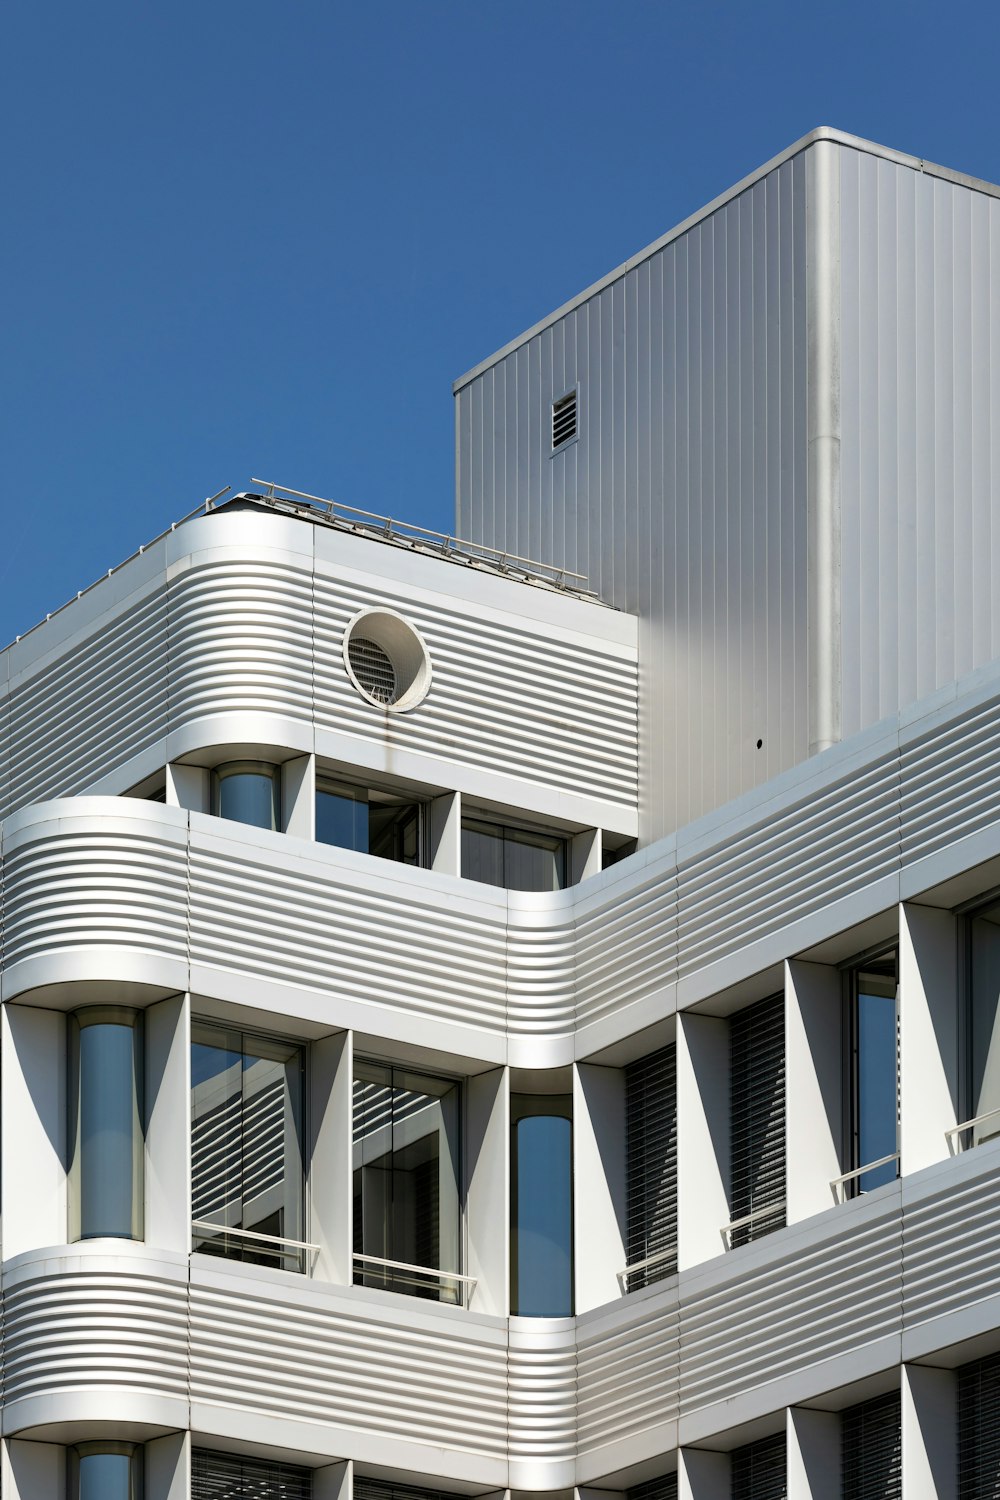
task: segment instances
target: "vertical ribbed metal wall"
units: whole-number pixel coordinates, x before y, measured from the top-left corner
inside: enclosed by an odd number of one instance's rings
[[[1000,201],[988,194],[859,150],[840,146],[841,484],[843,734],[848,735],[1000,655],[1000,600],[994,583],[1000,571]]]
[[[808,751],[806,687],[806,407],[805,156],[800,152],[463,385],[457,394],[459,530],[462,534],[582,570],[607,601],[641,613],[644,841],[657,837],[801,760]],[[551,403],[579,384],[579,439],[551,455]]]

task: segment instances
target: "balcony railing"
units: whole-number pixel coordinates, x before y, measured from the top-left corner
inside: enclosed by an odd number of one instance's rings
[[[616,1273],[617,1279],[623,1295],[628,1293],[630,1277],[665,1262],[672,1261],[676,1262],[677,1252],[677,1245],[672,1245],[647,1257],[641,1261],[630,1264]]]
[[[201,1232],[202,1236],[209,1234],[216,1239],[233,1239],[247,1243],[250,1247],[259,1246],[261,1255],[269,1255],[279,1262],[286,1257],[296,1256],[298,1263],[294,1269],[303,1270],[303,1257],[309,1255],[311,1264],[322,1247],[318,1245],[289,1238],[272,1236],[240,1228],[227,1226],[210,1221],[197,1220],[192,1222],[192,1229]],[[194,1249],[205,1251],[205,1244],[196,1244]]]
[[[398,1283],[416,1290],[426,1290],[435,1283],[442,1292],[448,1287],[453,1287],[453,1302],[468,1306],[478,1283],[478,1278],[356,1252],[353,1256],[356,1277],[377,1277],[382,1272],[382,1280],[389,1290]],[[378,1269],[368,1271],[369,1266]]]
[[[759,1221],[779,1214],[784,1215],[786,1208],[786,1200],[768,1205],[721,1227],[720,1232],[725,1249],[729,1250],[733,1248],[732,1235],[736,1231],[749,1226]]]
[[[885,1156],[863,1165],[831,1180],[830,1185],[836,1204],[843,1203],[846,1199],[845,1189],[847,1184],[880,1167],[900,1161],[900,1153],[896,1152]]]
[[[1000,1116],[1000,1108],[994,1108],[946,1130],[944,1134],[950,1153],[954,1155],[962,1152],[965,1148],[960,1137],[966,1132],[986,1121]],[[1000,1134],[999,1126],[995,1134]]]

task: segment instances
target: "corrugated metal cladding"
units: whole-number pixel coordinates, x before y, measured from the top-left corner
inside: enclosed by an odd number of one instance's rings
[[[961,1368],[958,1373],[958,1427],[959,1473],[958,1500],[993,1500],[1000,1492],[1000,1355],[994,1355]]]
[[[1000,655],[1000,596],[994,583],[1000,571],[1000,201],[987,194],[848,147],[839,146],[841,352],[840,356],[843,735],[848,735]]]
[[[643,842],[656,838],[805,758],[808,750],[806,590],[806,341],[805,158],[802,153],[783,164],[472,379],[457,393],[457,529],[465,536],[583,571],[605,599],[644,616],[641,634],[644,777]],[[552,402],[579,385],[579,438],[553,455],[550,448]]]
[[[787,1445],[785,1433],[780,1433],[734,1450],[731,1457],[731,1500],[785,1500],[787,1493]]]
[[[901,1398],[897,1391],[846,1410],[842,1415],[842,1494],[845,1500],[902,1500],[902,1480]]]

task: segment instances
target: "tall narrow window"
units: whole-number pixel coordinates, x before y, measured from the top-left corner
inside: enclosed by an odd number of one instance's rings
[[[731,1500],[785,1500],[787,1493],[787,1447],[785,1433],[780,1433],[734,1450],[731,1457]]]
[[[353,1112],[354,1211],[354,1282],[450,1303],[462,1302],[460,1219],[460,1086],[458,1082],[360,1059],[355,1064]]]
[[[217,768],[213,773],[213,812],[217,816],[267,830],[276,830],[281,827],[280,812],[280,768],[266,763],[249,761],[228,763]]]
[[[69,1500],[143,1500],[143,1445],[130,1442],[105,1442],[95,1441],[76,1445],[69,1452]]]
[[[625,1071],[626,1110],[627,1261],[630,1268],[626,1281],[629,1292],[653,1283],[675,1272],[677,1259],[676,1052],[676,1046],[672,1044],[630,1065]]]
[[[511,1163],[511,1313],[522,1316],[569,1317],[574,1312],[573,1197],[572,1168],[572,1098],[564,1095],[513,1095],[511,1099],[512,1144]]]
[[[304,1272],[304,1236],[303,1094],[304,1054],[294,1043],[198,1022],[192,1029],[192,1189],[195,1250],[247,1262]]]
[[[977,1145],[1000,1134],[1000,903],[995,903],[969,916],[967,928],[967,955],[965,1069],[966,1081],[963,1119],[976,1120],[963,1144]]]
[[[194,1448],[191,1455],[191,1500],[311,1500],[313,1490],[311,1470],[282,1461]]]
[[[780,994],[759,1002],[734,1016],[730,1024],[731,1084],[731,1244],[744,1245],[785,1225],[785,1066],[784,997]]]
[[[899,1392],[894,1392],[846,1410],[842,1415],[842,1500],[902,1500],[901,1471],[901,1404]]]
[[[463,818],[461,833],[461,870],[465,878],[510,889],[540,891],[562,889],[566,883],[566,839],[540,831],[516,828],[473,818]]]
[[[854,1180],[856,1193],[863,1193],[894,1180],[898,1174],[898,1045],[897,956],[894,952],[869,960],[849,971],[849,1025],[851,1044],[851,1168],[860,1173]]]
[[[1000,1492],[1000,1355],[995,1354],[960,1368],[958,1375],[958,1430],[959,1476],[958,1500],[993,1500]]]
[[[143,1239],[144,1155],[143,1052],[143,1015],[139,1011],[117,1006],[94,1006],[70,1016],[69,1184],[69,1232],[71,1241],[101,1237]]]

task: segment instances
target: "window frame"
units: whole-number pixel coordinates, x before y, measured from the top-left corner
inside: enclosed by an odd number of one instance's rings
[[[571,887],[572,862],[571,853],[572,835],[546,825],[512,822],[501,816],[493,816],[478,809],[463,807],[461,812],[460,837],[460,872],[463,878],[504,890],[515,889],[538,893],[549,893],[553,890],[563,891]],[[558,845],[560,860],[559,866],[560,880],[554,888],[516,887],[506,884],[507,872],[506,846],[509,835],[515,835],[509,842],[523,844],[527,847],[544,848],[543,839]],[[504,883],[497,885],[466,874],[461,851],[461,836],[468,828],[470,832],[496,830],[495,836],[501,847],[504,877]],[[519,840],[517,834],[528,836]]]
[[[861,1188],[869,1164],[861,1160],[860,1027],[859,1005],[861,976],[875,973],[875,966],[892,958],[895,964],[894,1031],[895,1043],[895,1181],[901,1176],[901,1084],[899,942],[895,940],[856,957],[843,965],[844,1004],[843,1015],[844,1042],[844,1149],[848,1172],[854,1174],[842,1183],[844,1199],[861,1197],[890,1183],[880,1183],[871,1188]]]
[[[371,851],[370,823],[369,825],[369,849],[357,850],[345,844],[337,844],[320,838],[317,830],[315,841],[324,847],[345,849],[349,852],[362,853],[390,864],[401,864],[411,868],[429,868],[428,799],[403,789],[374,785],[369,781],[358,780],[317,770],[315,782],[314,799],[318,825],[319,797],[323,795],[340,796],[362,792],[368,807],[394,804],[415,809],[417,817],[417,860],[415,864]]]

